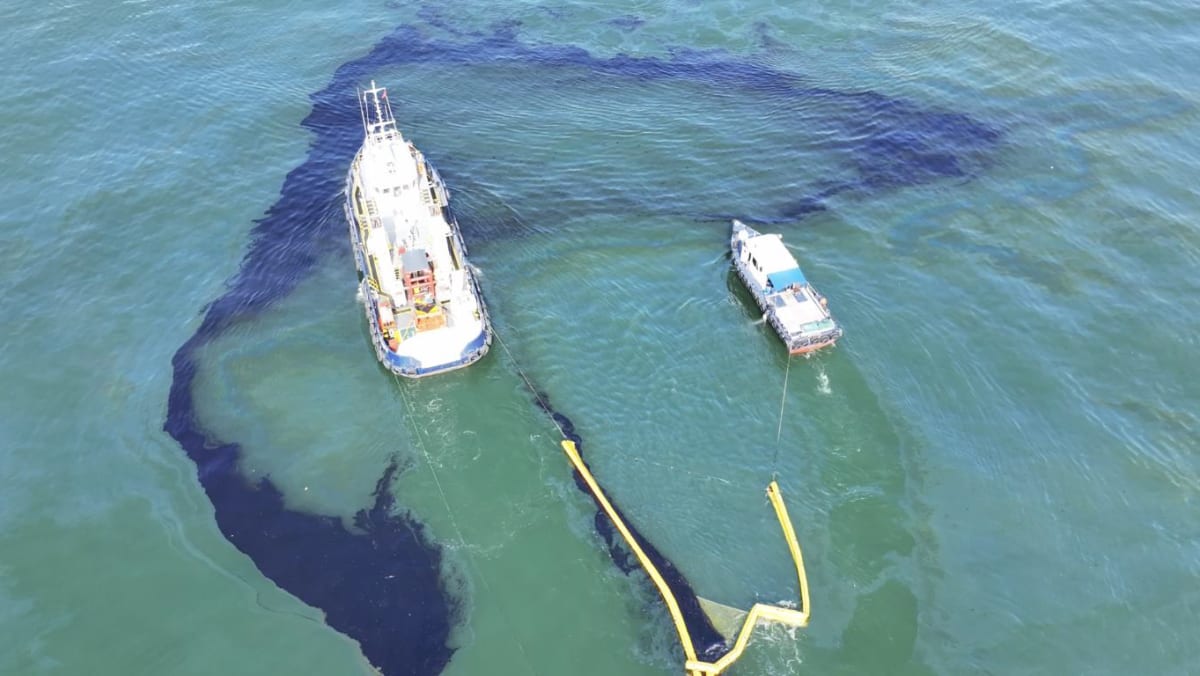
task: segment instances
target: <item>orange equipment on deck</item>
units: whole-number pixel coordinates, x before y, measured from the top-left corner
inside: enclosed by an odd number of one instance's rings
[[[428,259],[423,249],[414,249],[405,252],[402,259],[403,275],[403,282],[406,294],[414,309],[417,331],[431,330],[445,326],[446,318],[436,297],[436,279],[432,264]]]

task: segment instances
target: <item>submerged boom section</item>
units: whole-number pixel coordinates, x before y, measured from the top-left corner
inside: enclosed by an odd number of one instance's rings
[[[466,261],[466,248],[448,203],[448,192],[440,176],[420,151],[399,133],[385,89],[372,84],[358,95],[365,140],[353,161],[347,178],[345,207],[370,331],[377,357],[384,366],[400,376],[416,378],[464,367],[482,358],[491,344],[492,330],[476,277]]]

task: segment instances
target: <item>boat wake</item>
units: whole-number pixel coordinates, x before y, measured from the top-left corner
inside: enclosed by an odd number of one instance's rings
[[[818,384],[817,391],[822,394],[827,395],[831,395],[832,391],[829,377],[823,365],[817,364],[817,374]]]

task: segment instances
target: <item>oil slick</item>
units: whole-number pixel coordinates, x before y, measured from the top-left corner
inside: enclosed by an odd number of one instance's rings
[[[718,630],[702,607],[700,598],[691,584],[674,563],[666,557],[638,530],[619,506],[610,499],[615,511],[662,576],[680,606],[680,610],[696,648],[697,655],[707,661],[715,661],[727,651],[724,635]],[[597,532],[603,540],[615,565],[626,575],[642,570],[640,565],[633,559],[595,495],[591,492],[578,472],[572,472],[577,489],[591,497],[596,506],[594,525]],[[536,405],[553,420],[565,439],[572,441],[582,456],[583,452],[583,441],[569,418],[552,407],[546,394],[538,390],[532,390]]]
[[[828,208],[830,199],[841,194],[868,194],[936,180],[970,178],[999,140],[999,132],[963,114],[931,110],[872,92],[844,92],[807,85],[796,76],[718,53],[677,49],[667,57],[595,56],[574,45],[528,44],[518,40],[519,22],[503,22],[487,33],[458,30],[436,12],[422,11],[421,18],[450,37],[431,39],[423,27],[401,26],[375,44],[368,53],[337,68],[329,85],[311,95],[312,110],[300,125],[313,135],[305,162],[286,175],[279,198],[254,225],[247,253],[225,292],[206,307],[196,333],[176,351],[164,428],[196,465],[199,483],[211,500],[219,530],[275,584],[324,613],[329,626],[357,640],[370,663],[384,675],[424,675],[442,672],[454,653],[448,636],[458,618],[456,601],[446,592],[441,575],[442,553],[411,517],[395,513],[390,486],[396,467],[386,467],[376,487],[373,503],[358,512],[351,530],[339,518],[291,510],[270,478],[250,478],[240,469],[241,445],[217,439],[197,414],[193,391],[202,349],[236,324],[264,311],[291,293],[327,253],[345,245],[345,227],[339,208],[343,176],[361,138],[354,89],[384,67],[433,63],[447,70],[471,64],[507,64],[522,77],[538,78],[566,68],[589,77],[623,78],[632,82],[685,81],[721,90],[742,91],[777,99],[781,106],[818,99],[836,104],[843,141],[831,148],[850,170],[850,177],[816,187],[806,195],[747,222],[795,221]],[[679,569],[639,534],[638,538],[671,583],[702,654],[709,659],[722,651],[725,643],[701,609],[697,595]],[[595,526],[608,543],[614,562],[628,572],[632,567],[599,511]],[[583,447],[569,419],[536,393],[538,405]],[[482,213],[466,213],[462,220],[467,241],[478,236]],[[638,16],[621,16],[611,22],[617,29],[634,30],[644,21]],[[686,213],[689,206],[678,197],[670,208]],[[505,229],[491,229],[488,236],[505,236]]]

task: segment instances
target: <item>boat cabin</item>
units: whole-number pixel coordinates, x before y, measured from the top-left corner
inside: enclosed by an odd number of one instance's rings
[[[401,267],[405,292],[414,309],[417,331],[432,330],[446,325],[446,319],[436,295],[436,280],[433,266],[424,249],[412,249],[403,253],[401,259]]]
[[[739,241],[739,259],[747,264],[746,269],[766,295],[778,293],[793,287],[800,289],[808,284],[797,262],[783,243],[780,234],[764,234]]]

